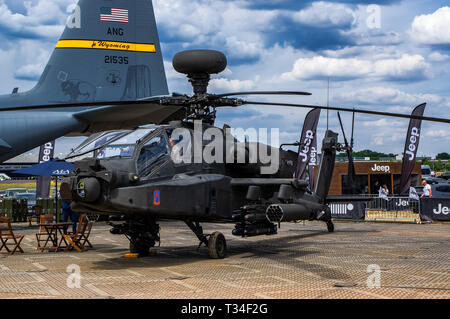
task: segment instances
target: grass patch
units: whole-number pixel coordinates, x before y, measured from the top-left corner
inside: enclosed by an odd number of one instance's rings
[[[31,190],[36,189],[36,181],[29,180],[31,181],[16,181],[0,182],[0,190],[5,190],[13,188],[25,188]],[[53,193],[53,189],[55,185],[55,181],[51,181],[51,193]],[[59,183],[58,186],[59,188]]]

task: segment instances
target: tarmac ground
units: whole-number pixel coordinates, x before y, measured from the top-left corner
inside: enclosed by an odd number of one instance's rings
[[[203,224],[205,234],[220,230],[227,237],[228,257],[221,260],[209,259],[206,247],[201,247],[197,252],[198,240],[183,222],[161,222],[161,243],[155,256],[140,258],[125,258],[128,248],[128,240],[123,236],[109,234],[110,227],[104,223],[95,223],[90,239],[94,247],[85,253],[70,252],[41,252],[36,250],[36,238],[37,226],[30,227],[26,224],[14,224],[15,234],[26,235],[21,245],[25,252],[11,255],[0,252],[0,298],[58,298],[71,299],[126,298],[225,299],[245,298],[249,299],[280,298],[284,299],[321,298],[419,298],[450,298],[450,225],[440,224],[416,225],[412,224],[336,222],[334,233],[328,233],[324,223],[314,222],[282,224],[278,235],[247,238],[232,237],[231,232],[233,225]]]

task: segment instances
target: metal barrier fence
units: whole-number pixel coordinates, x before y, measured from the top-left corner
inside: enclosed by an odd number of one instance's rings
[[[329,205],[334,219],[344,219],[372,221],[412,222],[415,223],[420,223],[420,201],[411,199],[407,197],[393,197],[381,198],[377,196],[357,196],[358,201],[343,203],[333,203]]]
[[[412,199],[408,197],[389,197],[387,198],[376,198],[372,201],[367,203],[365,218],[366,221],[382,221],[405,222],[409,222],[420,223],[420,201]]]

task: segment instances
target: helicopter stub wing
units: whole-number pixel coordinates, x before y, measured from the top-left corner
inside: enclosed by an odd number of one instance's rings
[[[289,185],[294,185],[299,188],[306,188],[309,184],[307,181],[294,179],[286,179],[266,178],[233,178],[231,182],[231,186],[266,186]]]

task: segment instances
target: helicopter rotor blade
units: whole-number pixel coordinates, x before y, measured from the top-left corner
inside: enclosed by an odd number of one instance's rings
[[[160,105],[161,97],[156,97],[134,101],[122,101],[100,102],[89,102],[79,103],[81,102],[73,103],[64,103],[44,105],[19,106],[9,107],[1,107],[0,112],[18,111],[37,110],[53,109],[64,108],[91,107],[114,106],[139,105],[151,104],[155,104]]]
[[[251,92],[240,92],[228,93],[220,94],[216,95],[216,94],[211,95],[211,97],[216,98],[220,98],[233,96],[250,95],[290,95],[299,96],[297,95],[304,96],[311,96],[312,94],[308,92],[288,91],[255,91]]]
[[[354,132],[355,118],[355,114],[353,111],[352,116],[352,127],[351,138],[350,145],[353,150],[354,142]]]
[[[272,103],[268,102],[262,102],[242,101],[242,104],[252,105],[271,106],[298,107],[296,108],[317,108],[327,110],[338,111],[359,113],[364,114],[384,116],[401,118],[410,119],[416,119],[433,122],[445,123],[450,124],[450,119],[443,118],[439,118],[420,116],[392,113],[386,112],[365,110],[361,109],[357,109],[343,108],[322,106],[312,105],[294,104],[273,102]]]

